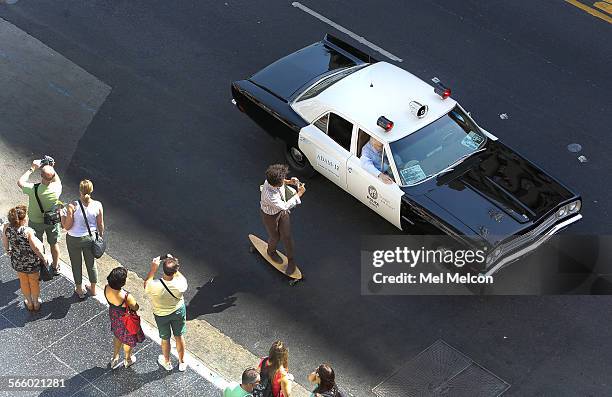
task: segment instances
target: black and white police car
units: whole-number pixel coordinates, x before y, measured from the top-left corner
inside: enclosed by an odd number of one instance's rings
[[[324,39],[276,61],[247,79],[233,82],[231,87],[234,104],[273,136],[286,142],[286,159],[295,170],[304,174],[319,172],[401,230],[406,230],[417,224],[448,234],[467,247],[486,250],[488,254],[481,272],[488,275],[537,248],[556,233],[582,218],[580,197],[554,178],[500,142],[496,137],[479,126],[461,106],[450,97],[450,90],[439,83],[432,86],[408,72],[389,63],[375,60],[369,55],[331,35],[326,35]],[[381,168],[396,183],[387,183],[361,166],[362,150],[371,137],[382,143]]]

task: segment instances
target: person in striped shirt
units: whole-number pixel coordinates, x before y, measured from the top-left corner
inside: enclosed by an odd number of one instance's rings
[[[294,260],[294,246],[290,226],[290,210],[301,203],[301,198],[306,190],[303,184],[296,178],[287,179],[288,166],[281,164],[273,164],[268,167],[266,171],[266,179],[261,190],[261,199],[260,204],[263,224],[269,236],[267,253],[276,263],[282,263],[282,259],[278,254],[276,250],[279,240],[283,240],[282,241],[287,253],[288,263],[286,271],[288,274],[292,274],[296,267]],[[293,185],[297,187],[297,194],[293,194],[292,190],[288,189],[286,185]]]

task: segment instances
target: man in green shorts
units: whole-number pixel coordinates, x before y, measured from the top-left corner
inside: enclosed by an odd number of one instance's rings
[[[223,393],[223,397],[251,397],[256,384],[260,382],[260,376],[258,371],[254,368],[249,368],[244,371],[242,375],[241,384],[239,384],[236,382],[232,382],[225,388]]]
[[[158,356],[158,363],[168,371],[172,370],[172,364],[170,358],[170,338],[174,334],[179,361],[179,371],[185,371],[187,367],[184,361],[185,342],[183,336],[186,331],[186,309],[183,295],[188,286],[185,278],[179,271],[179,260],[168,253],[164,258],[157,257],[152,260],[151,268],[144,282],[145,291],[151,299],[155,319],[161,340],[162,355]],[[162,263],[163,273],[162,277],[156,280],[153,279],[158,269]]]
[[[21,188],[22,192],[28,196],[28,209],[29,221],[28,226],[34,229],[36,235],[39,240],[43,241],[43,236],[45,233],[49,244],[52,257],[52,264],[56,274],[59,269],[59,250],[58,241],[60,236],[61,226],[60,222],[53,224],[46,224],[44,221],[44,213],[56,209],[62,190],[62,186],[61,181],[54,168],[54,162],[51,158],[45,157],[52,163],[41,166],[41,160],[34,160],[30,169],[25,172],[18,180],[17,185]],[[29,177],[39,168],[41,175],[41,180],[40,184],[35,184],[29,181]],[[40,201],[40,207],[36,196],[36,192]]]

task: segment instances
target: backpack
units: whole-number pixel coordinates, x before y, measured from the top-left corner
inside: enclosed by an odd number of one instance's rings
[[[337,387],[333,389],[325,392],[317,392],[316,389],[312,392],[315,396],[328,397],[344,397],[344,393],[343,395],[340,390]]]
[[[273,397],[272,390],[272,382],[268,375],[268,371],[266,369],[266,365],[268,361],[268,357],[263,357],[260,361],[259,365],[260,371],[260,383],[256,385],[252,393],[253,397]]]

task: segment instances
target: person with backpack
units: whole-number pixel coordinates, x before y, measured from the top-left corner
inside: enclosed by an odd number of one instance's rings
[[[162,256],[152,259],[151,268],[144,282],[145,291],[151,299],[155,319],[161,341],[162,355],[158,355],[158,364],[170,372],[173,368],[170,358],[170,338],[174,334],[179,361],[178,368],[180,372],[187,370],[187,365],[184,361],[185,344],[184,337],[186,330],[186,308],[183,296],[188,287],[186,279],[179,271],[179,259],[169,254]],[[153,279],[161,263],[163,270],[163,276],[157,280]]]
[[[273,343],[269,351],[269,355],[261,359],[258,367],[261,379],[259,385],[253,390],[253,397],[292,397],[292,386],[293,376],[288,373],[288,350],[283,342],[279,340]]]
[[[335,382],[335,372],[329,364],[321,364],[312,373],[308,375],[308,379],[311,383],[316,384],[316,386],[309,397],[342,397],[342,396]]]

